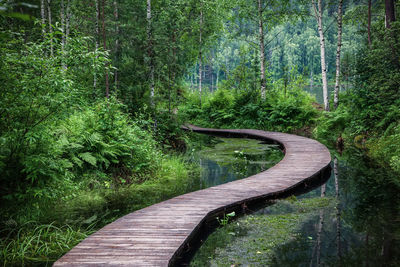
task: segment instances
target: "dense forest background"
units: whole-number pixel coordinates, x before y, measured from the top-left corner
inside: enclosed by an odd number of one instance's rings
[[[144,1],[108,0],[63,0],[17,1],[9,0],[0,2],[0,187],[1,209],[0,234],[1,262],[13,264],[53,262],[93,231],[127,213],[196,188],[196,179],[199,170],[186,161],[181,153],[192,145],[179,126],[185,123],[214,127],[262,129],[295,133],[317,138],[329,146],[355,145],[366,151],[369,157],[394,172],[389,181],[379,181],[400,187],[400,175],[400,25],[397,19],[399,4],[393,0],[317,0],[259,0],[255,1],[233,0],[150,0]]]

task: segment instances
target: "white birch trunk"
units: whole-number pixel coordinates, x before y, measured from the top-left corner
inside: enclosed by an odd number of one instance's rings
[[[216,76],[215,90],[218,90],[219,76],[219,72],[220,70],[218,66]]]
[[[65,34],[65,9],[64,0],[61,0],[60,3],[60,9],[61,27],[62,38],[61,41],[61,46],[62,60],[61,58],[62,63],[62,67],[65,71],[67,68],[67,67],[64,61],[65,45],[66,41]]]
[[[51,0],[47,0],[48,6],[48,16],[49,30],[50,36],[51,34],[50,41],[50,54],[52,58],[54,54],[53,41],[53,36],[52,38],[53,31],[52,22],[51,5]]]
[[[200,12],[200,21],[199,40],[199,78],[199,82],[198,87],[200,99],[200,104],[201,106],[202,88],[202,36],[203,18],[203,12],[202,8],[203,6],[201,1]]]
[[[45,10],[45,0],[41,0],[40,4],[41,8],[41,16],[42,30],[42,34],[44,39],[46,32],[46,26],[45,28],[46,23],[46,19],[45,15],[46,17]]]
[[[103,0],[102,3],[102,30],[103,44],[103,48],[105,52],[107,50],[106,35],[105,16],[106,0]],[[108,100],[109,97],[109,74],[107,66],[108,68],[108,63],[106,63],[105,66],[105,95]]]
[[[117,66],[119,47],[119,18],[118,1],[116,0],[114,0],[114,16],[116,25],[115,32],[116,30],[115,48],[115,63]],[[115,80],[115,88],[117,91],[118,87],[118,70],[116,67],[114,75]]]
[[[61,49],[62,53],[64,53],[65,45],[65,9],[64,0],[61,0],[60,3],[60,9],[61,27],[62,38],[61,43]]]
[[[368,30],[367,28],[368,32],[368,43],[370,49],[372,44],[371,35],[371,14],[372,4],[372,0],[368,0]]]
[[[153,54],[152,33],[152,23],[151,4],[151,0],[147,0],[147,30],[148,48],[148,52],[150,72],[150,99],[151,105],[154,109],[155,105],[154,98],[155,94],[154,89],[155,84],[154,83],[154,67]]]
[[[71,1],[69,0],[67,0],[66,17],[65,35],[65,44],[67,47],[68,41],[68,40],[70,32],[70,27],[71,13]]]
[[[99,44],[99,15],[100,11],[99,6],[99,0],[95,0],[95,9],[96,7],[95,14],[95,52],[96,56],[95,57],[97,62],[98,57],[97,50],[98,52]],[[94,71],[93,86],[94,92],[94,96],[96,95],[97,79],[97,77],[96,70]]]
[[[337,20],[338,24],[338,34],[337,41],[336,62],[336,77],[334,95],[334,105],[335,109],[338,107],[339,101],[340,79],[340,67],[341,57],[342,37],[342,12],[343,0],[339,0],[338,7],[338,16]]]
[[[326,111],[329,111],[329,105],[327,75],[326,61],[325,54],[325,43],[323,27],[323,15],[322,4],[322,0],[318,0],[318,11],[314,0],[312,0],[312,2],[315,14],[318,24],[318,29],[320,40],[321,63],[322,79],[323,86],[323,90],[324,106]]]
[[[265,101],[266,95],[266,89],[265,70],[265,54],[264,49],[265,51],[264,44],[264,33],[263,29],[262,6],[262,0],[258,0],[258,6],[259,26],[259,36],[260,56],[260,71],[261,91],[261,99]]]

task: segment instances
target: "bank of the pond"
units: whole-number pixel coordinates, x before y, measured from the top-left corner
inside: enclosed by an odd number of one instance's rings
[[[369,266],[398,266],[400,253],[399,238],[400,227],[396,223],[400,201],[398,188],[385,182],[393,173],[378,166],[369,159],[360,151],[351,147],[343,156],[337,155],[339,159],[336,164],[332,163],[338,175],[336,181],[333,172],[331,178],[326,184],[326,195],[321,198],[321,187],[316,189],[304,195],[279,201],[251,215],[240,218],[225,226],[221,227],[211,234],[192,260],[191,266],[316,266],[320,265],[329,266],[361,266],[368,262]]]
[[[182,194],[199,189],[199,168],[185,160],[182,155],[167,155],[160,157],[160,166],[146,181],[113,187],[96,184],[91,187],[81,188],[72,194],[53,202],[35,202],[17,206],[2,207],[1,211],[0,252],[0,266],[49,266],[76,245],[91,234],[105,225],[128,213]]]

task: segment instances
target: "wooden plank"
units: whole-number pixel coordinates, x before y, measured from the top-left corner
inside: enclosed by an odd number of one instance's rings
[[[188,129],[199,133],[240,136],[268,142],[276,142],[284,148],[285,156],[278,164],[263,172],[244,179],[182,195],[129,214],[106,226],[90,236],[75,247],[56,262],[53,266],[165,266],[172,265],[189,251],[201,227],[205,222],[213,219],[214,214],[227,208],[231,209],[240,208],[242,204],[255,200],[261,200],[272,197],[277,198],[288,191],[307,183],[310,178],[321,179],[323,175],[329,174],[331,157],[328,148],[314,140],[303,137],[282,133],[243,129],[236,130],[208,129],[189,125]]]

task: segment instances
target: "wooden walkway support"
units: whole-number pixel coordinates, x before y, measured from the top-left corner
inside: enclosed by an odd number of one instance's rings
[[[330,175],[331,170],[330,166],[331,158],[329,151],[325,146],[314,140],[289,134],[256,130],[226,130],[210,129],[188,126],[184,129],[196,132],[228,137],[240,137],[257,139],[280,144],[285,154],[284,158],[276,165],[265,171],[244,179],[185,194],[134,212],[122,217],[93,234],[84,240],[56,262],[54,266],[176,266],[181,265],[187,261],[198,246],[204,235],[211,226],[216,224],[216,218],[226,212],[236,211],[237,213],[246,212],[246,209],[259,205],[265,205],[266,201],[289,196],[299,190],[307,189],[312,182],[326,180]]]

